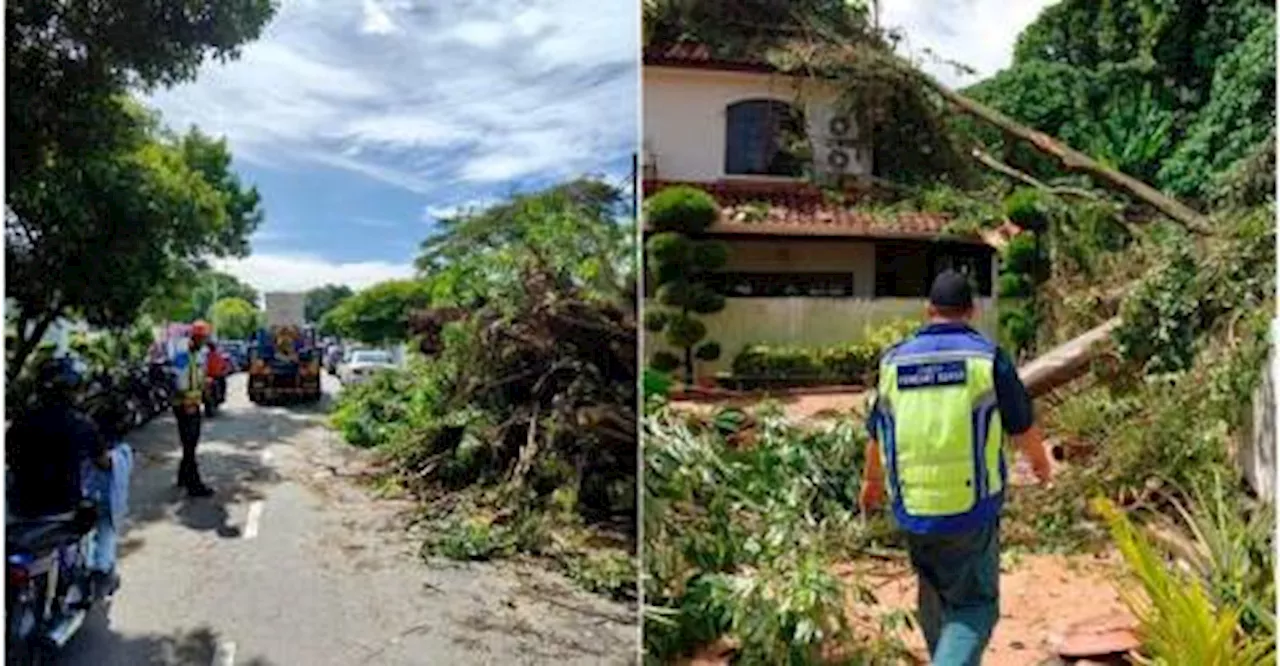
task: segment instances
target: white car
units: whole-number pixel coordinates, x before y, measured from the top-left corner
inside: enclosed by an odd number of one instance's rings
[[[397,365],[389,352],[377,350],[357,350],[352,352],[350,356],[339,371],[339,378],[345,384],[357,384],[366,380],[375,373],[384,370],[395,369]]]

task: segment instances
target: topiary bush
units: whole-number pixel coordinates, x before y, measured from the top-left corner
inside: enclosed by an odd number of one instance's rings
[[[870,385],[874,383],[879,361],[885,350],[903,339],[918,327],[917,322],[903,321],[876,328],[870,332],[859,342],[819,347],[806,347],[791,345],[756,344],[747,346],[733,359],[732,368],[735,382],[748,387],[783,384],[851,384]]]
[[[693,315],[713,314],[724,309],[726,299],[702,282],[708,275],[724,267],[728,259],[728,249],[724,243],[712,240],[698,240],[691,237],[706,231],[718,218],[719,210],[715,200],[707,193],[689,186],[677,186],[662,190],[649,198],[644,205],[647,222],[657,233],[646,242],[647,256],[646,267],[656,287],[655,299],[664,309],[653,310],[645,318],[646,330],[659,335],[669,346],[682,350],[686,383],[694,383],[694,361],[712,362],[720,358],[721,348],[718,343],[706,340],[707,326]],[[681,366],[681,360],[670,354],[658,354],[650,361],[655,369],[666,372],[673,371]]]

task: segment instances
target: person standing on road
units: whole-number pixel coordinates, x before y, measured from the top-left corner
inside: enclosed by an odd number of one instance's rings
[[[927,325],[886,352],[881,361],[875,399],[867,421],[869,435],[860,501],[864,513],[880,505],[888,485],[893,518],[905,533],[910,560],[918,578],[918,616],[934,666],[977,666],[999,616],[999,518],[1008,476],[1001,446],[1006,432],[1028,458],[1039,481],[1047,484],[1052,478],[1052,464],[1035,421],[1029,395],[1008,355],[969,325],[975,311],[969,278],[953,270],[939,274],[931,287]]]
[[[204,343],[210,332],[208,323],[197,321],[192,325],[190,337],[185,350],[178,351],[172,363],[176,380],[176,397],[174,411],[178,426],[179,437],[182,445],[182,457],[179,467],[177,485],[185,489],[190,497],[207,497],[214,493],[201,479],[196,458],[196,450],[201,432],[201,413],[206,377]]]

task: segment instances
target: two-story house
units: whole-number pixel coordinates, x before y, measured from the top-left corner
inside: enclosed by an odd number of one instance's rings
[[[922,319],[931,278],[949,266],[972,273],[980,289],[978,328],[994,335],[997,321],[993,293],[995,250],[979,238],[943,236],[948,219],[934,214],[902,214],[884,219],[840,202],[813,184],[814,176],[841,176],[847,181],[874,174],[869,137],[861,136],[853,120],[836,112],[836,95],[819,81],[781,75],[765,62],[717,59],[699,44],[647,47],[643,71],[643,191],[646,196],[672,184],[694,184],[711,194],[722,207],[721,218],[708,233],[729,245],[729,263],[716,282],[728,302],[724,311],[704,317],[711,339],[722,343],[722,359],[701,368],[703,373],[725,370],[742,347],[755,342],[823,345],[854,341],[873,327],[905,318]],[[650,354],[663,347],[653,336],[646,345]],[[808,150],[794,150],[797,135]]]

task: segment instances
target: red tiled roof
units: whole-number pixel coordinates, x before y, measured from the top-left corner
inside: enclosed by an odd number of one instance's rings
[[[653,45],[644,48],[644,64],[648,66],[657,66],[736,71],[763,72],[773,72],[777,70],[762,57],[716,56],[710,47],[704,44],[692,42],[679,42],[671,44]]]
[[[950,219],[940,213],[914,212],[880,215],[852,208],[849,202],[832,201],[821,189],[809,183],[761,181],[720,181],[708,183],[682,183],[673,181],[649,180],[642,184],[646,196],[672,185],[693,185],[711,194],[721,206],[721,219],[710,229],[711,233],[741,235],[829,236],[876,238],[948,239],[984,244],[984,239],[974,236],[954,236],[943,233]],[[857,192],[849,192],[849,200],[857,199]]]

